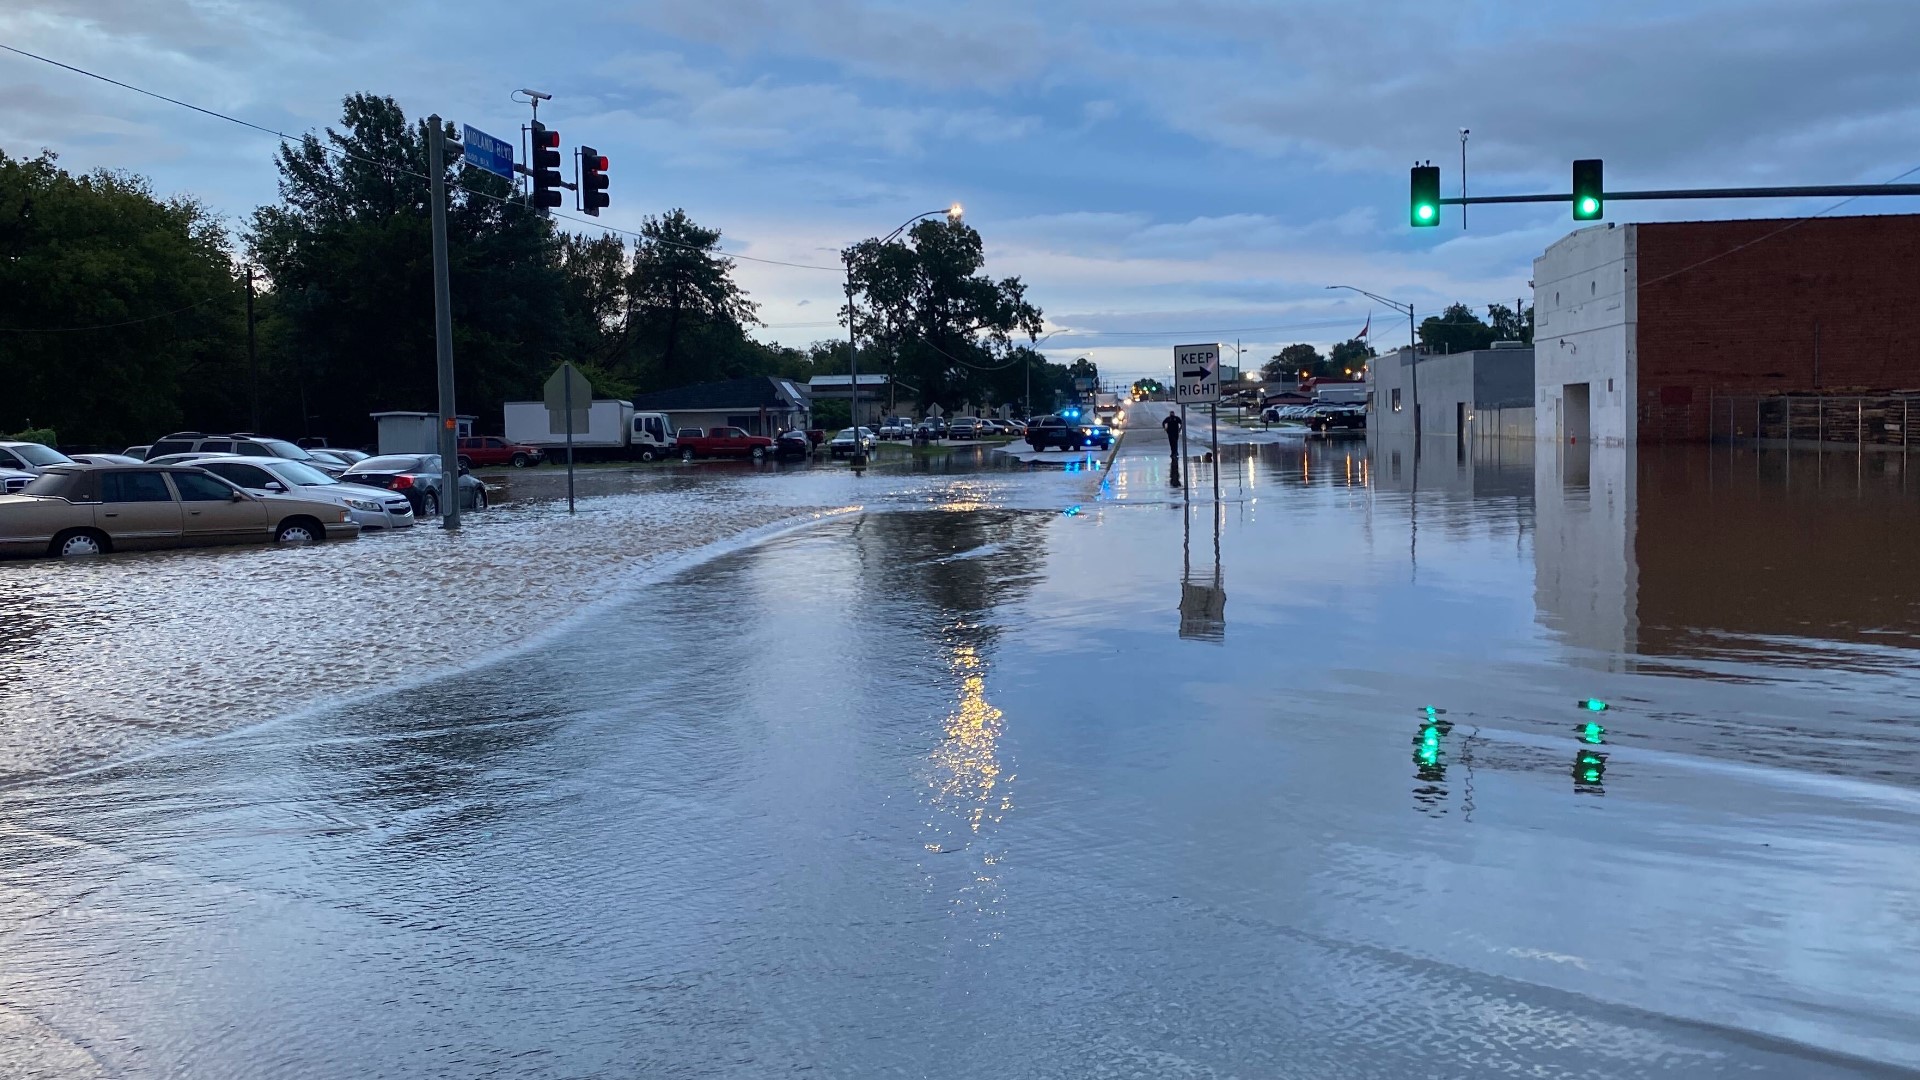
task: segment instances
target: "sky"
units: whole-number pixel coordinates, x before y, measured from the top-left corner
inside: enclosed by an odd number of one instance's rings
[[[393,95],[410,115],[440,114],[514,140],[530,113],[511,93],[527,86],[553,94],[540,113],[569,147],[588,142],[610,158],[612,205],[599,221],[624,230],[675,206],[718,229],[766,323],[755,335],[795,346],[838,336],[839,249],[957,200],[986,241],[990,274],[1021,277],[1048,320],[1042,350],[1061,362],[1088,355],[1110,376],[1167,375],[1173,344],[1220,341],[1255,366],[1292,341],[1327,347],[1369,326],[1380,349],[1406,342],[1405,317],[1332,284],[1350,284],[1432,313],[1457,300],[1477,309],[1530,297],[1531,260],[1574,226],[1566,205],[1494,206],[1446,209],[1440,229],[1407,227],[1408,166],[1418,159],[1441,165],[1443,194],[1459,194],[1462,127],[1471,194],[1567,191],[1573,158],[1604,158],[1609,189],[1885,182],[1920,165],[1920,4],[1910,0],[1617,0],[1590,5],[1484,0],[1083,0],[911,3],[852,0],[10,0],[0,11],[0,42],[275,129],[300,134],[338,121],[340,98],[355,91]],[[120,168],[150,176],[158,192],[192,194],[235,224],[276,195],[272,137],[0,51],[0,149],[15,157],[51,148],[69,169]],[[1804,215],[1834,205],[1828,200],[1608,204],[1609,222]],[[1920,212],[1920,199],[1869,198],[1836,213]]]

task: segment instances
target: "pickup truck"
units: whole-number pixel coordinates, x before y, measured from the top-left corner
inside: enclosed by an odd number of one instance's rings
[[[679,428],[677,435],[677,444],[683,461],[692,461],[699,457],[743,457],[758,461],[772,454],[775,440],[767,437],[750,435],[740,428],[723,426],[706,429],[694,428]]]
[[[537,464],[541,461],[543,454],[541,449],[531,445],[514,443],[500,437],[486,436],[482,437],[464,437],[457,440],[458,463],[469,467],[484,466],[511,465],[517,468]]]

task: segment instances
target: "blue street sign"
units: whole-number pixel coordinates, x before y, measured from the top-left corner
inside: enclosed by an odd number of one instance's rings
[[[511,180],[513,176],[513,148],[511,144],[468,125],[463,125],[463,158],[467,163]]]

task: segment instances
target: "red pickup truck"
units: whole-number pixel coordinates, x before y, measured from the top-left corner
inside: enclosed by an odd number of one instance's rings
[[[678,428],[676,443],[683,461],[692,461],[699,457],[744,457],[759,461],[773,453],[774,440],[768,437],[751,435],[737,427],[722,426],[707,429],[693,428]]]
[[[483,466],[511,465],[517,468],[537,464],[542,460],[543,452],[537,447],[513,443],[499,437],[460,437],[457,444],[458,463],[469,467]]]

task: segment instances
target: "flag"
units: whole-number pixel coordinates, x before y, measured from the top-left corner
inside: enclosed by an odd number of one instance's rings
[[[1370,331],[1371,316],[1370,312],[1362,331],[1358,333],[1354,339],[1368,338]]]

